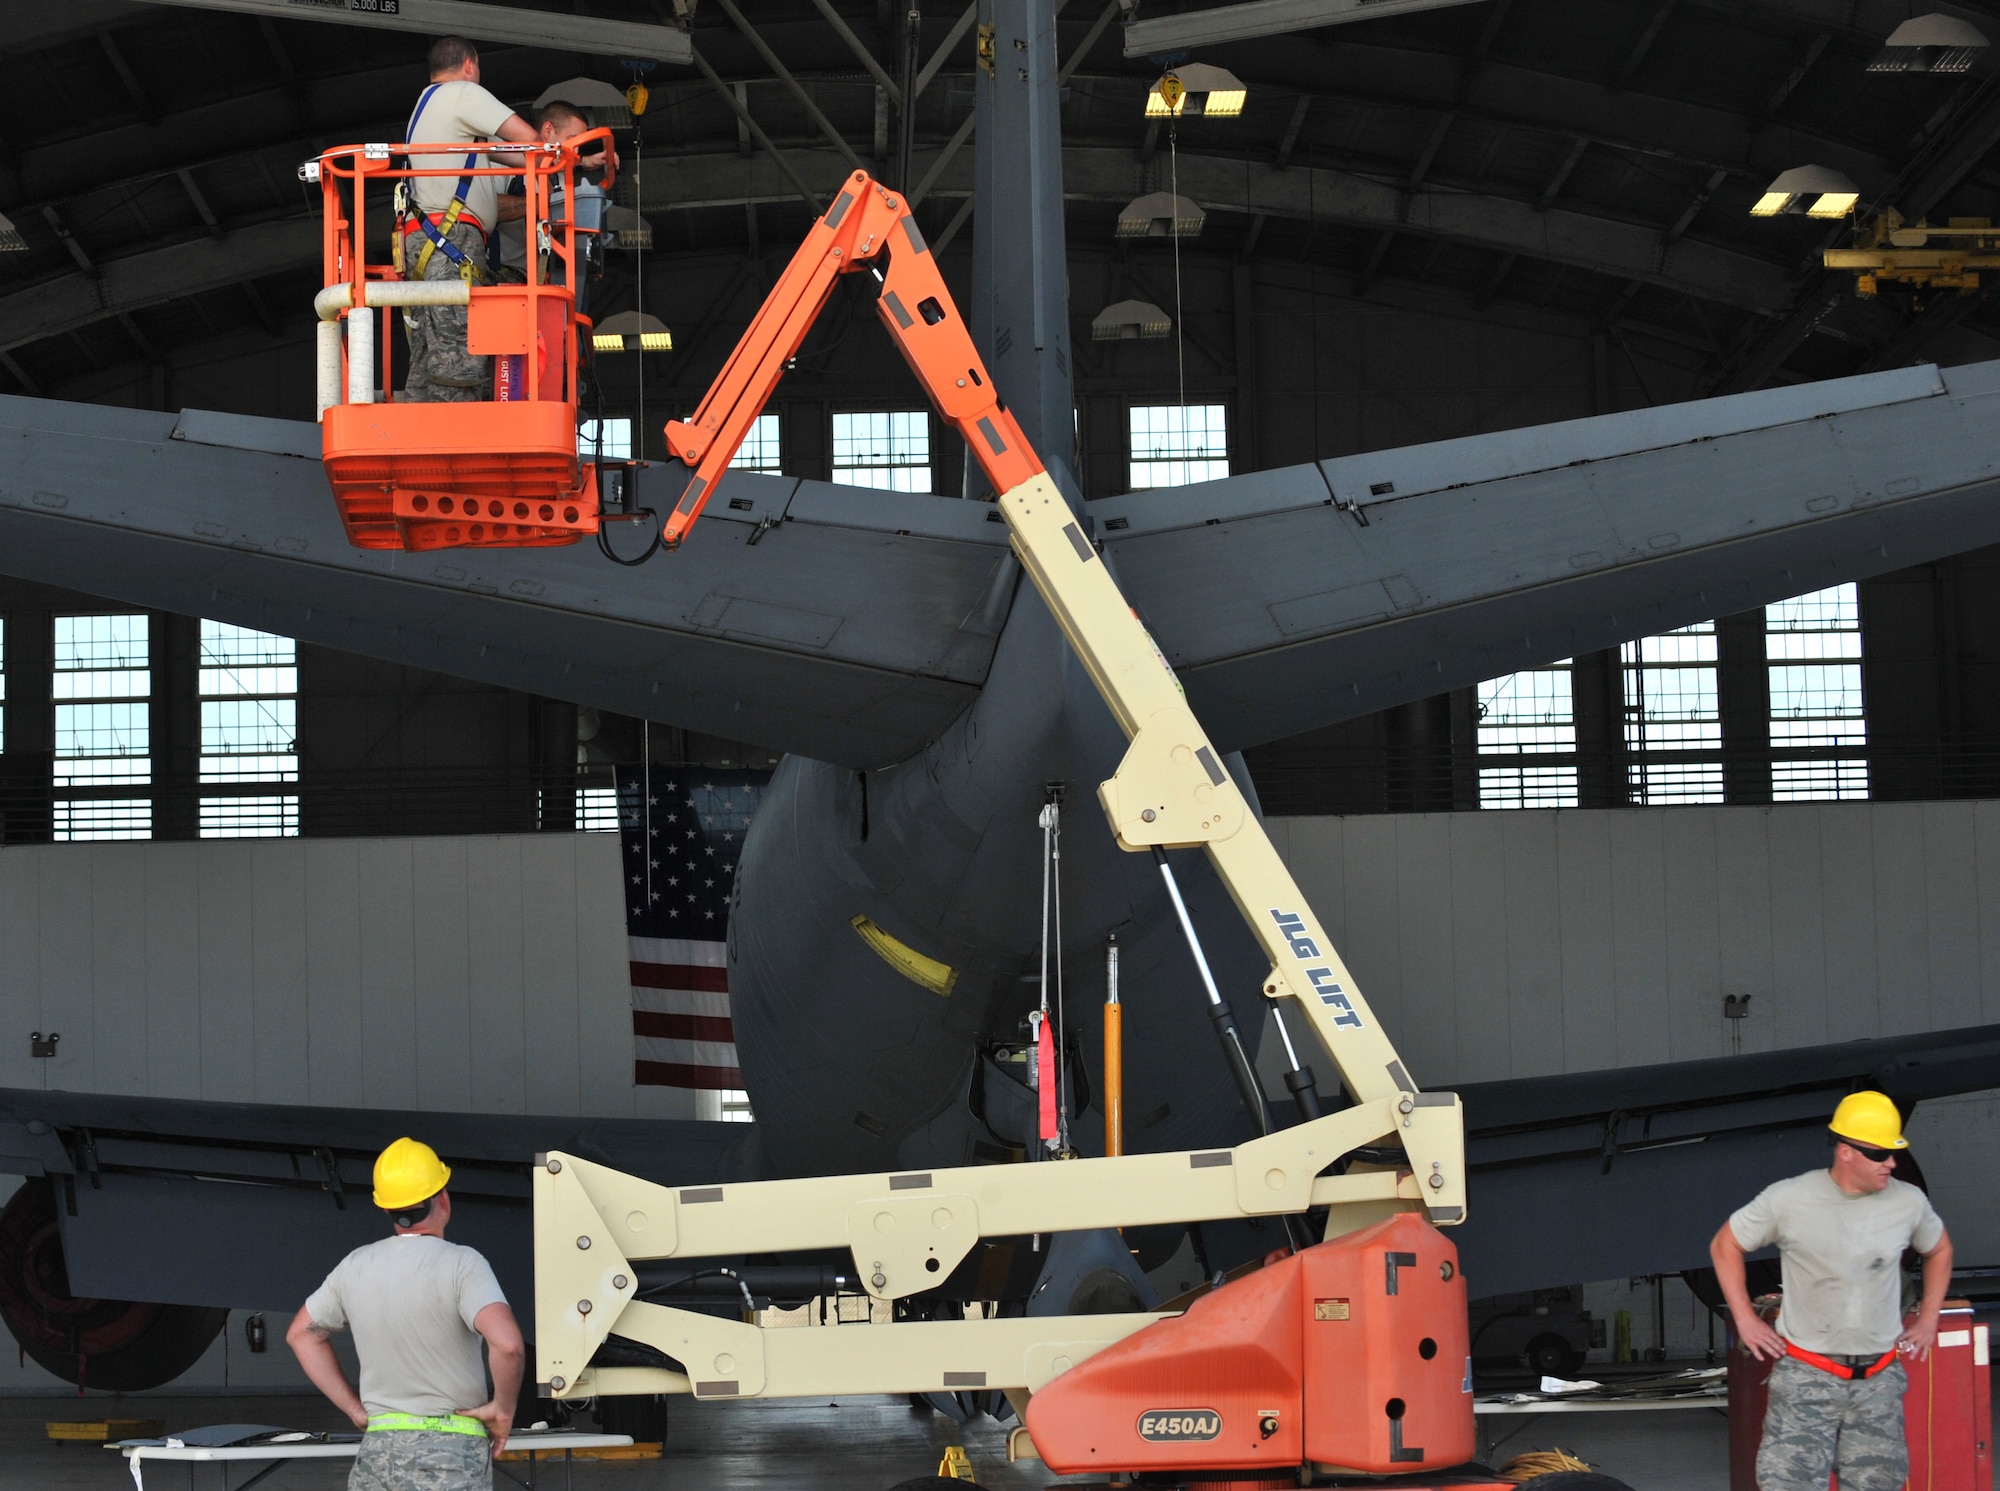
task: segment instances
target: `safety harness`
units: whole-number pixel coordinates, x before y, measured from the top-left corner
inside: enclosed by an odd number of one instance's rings
[[[441,251],[456,268],[460,278],[468,283],[484,281],[487,277],[479,265],[448,238],[465,210],[480,152],[476,150],[467,153],[462,174],[447,208],[435,224],[430,214],[417,209],[408,179],[397,186],[398,228],[394,254],[401,267],[405,235],[413,229],[405,225],[412,216],[426,238],[414,266],[405,270],[406,278],[421,280],[434,253]],[[442,84],[433,81],[420,96],[406,131],[406,144],[417,141],[417,125],[423,111]]]
[[[446,1433],[489,1438],[485,1425],[478,1419],[462,1415],[424,1416],[400,1413],[371,1415],[367,1424],[367,1433],[413,1431]]]
[[[1789,1356],[1837,1377],[1848,1380],[1867,1380],[1883,1371],[1896,1360],[1899,1351],[1893,1346],[1872,1362],[1844,1361],[1805,1349],[1784,1338],[1783,1343]]]

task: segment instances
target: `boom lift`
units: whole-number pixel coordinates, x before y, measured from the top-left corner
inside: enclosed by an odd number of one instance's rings
[[[957,427],[995,490],[1012,547],[1131,742],[1099,799],[1121,848],[1154,856],[1190,939],[1232,1067],[1261,1129],[1267,1110],[1180,900],[1165,851],[1202,847],[1272,963],[1262,993],[1308,1026],[1340,1072],[1351,1105],[1319,1116],[1309,1071],[1292,1062],[1302,1121],[1230,1149],[677,1188],[652,1184],[567,1153],[538,1155],[534,1178],[538,1378],[548,1397],[677,1392],[705,1399],[1006,1389],[1023,1411],[1034,1450],[1052,1469],[1263,1487],[1340,1474],[1402,1477],[1402,1486],[1491,1483],[1469,1460],[1474,1440],[1465,1286],[1444,1227],[1466,1215],[1462,1117],[1457,1095],[1418,1090],[1071,508],[1000,401],[903,199],[857,171],[813,229],[694,416],[666,431],[690,478],[660,530],[667,548],[683,541],[839,275],[867,268],[882,279],[877,313],[942,415]],[[1297,1222],[1324,1208],[1324,1241],[1282,1250],[1176,1312],[913,1321],[829,1329],[767,1329],[642,1299],[641,1263],[847,1248],[866,1294],[891,1302],[933,1291],[985,1238],[1263,1216]],[[612,1335],[671,1362],[651,1367],[592,1365]]]
[[[323,192],[323,288],[318,295],[318,404],[325,466],[350,542],[358,548],[424,550],[452,547],[563,546],[599,530],[595,467],[578,461],[578,327],[577,296],[598,224],[586,210],[605,200],[601,191],[578,188],[578,155],[612,133],[601,127],[559,145],[361,145],[329,150],[300,169]],[[369,263],[369,190],[423,177],[518,176],[523,179],[530,252],[526,284],[474,285],[469,279],[405,280],[389,259]],[[441,403],[388,402],[392,316],[401,309],[428,305],[467,305],[468,351],[497,360],[496,400]],[[484,163],[437,169],[410,165],[412,156],[461,154]],[[523,157],[519,167],[494,162],[499,153]]]

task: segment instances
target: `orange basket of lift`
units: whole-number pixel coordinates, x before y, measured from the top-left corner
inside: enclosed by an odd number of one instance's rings
[[[579,461],[577,427],[579,323],[574,288],[584,267],[577,181],[579,152],[611,136],[601,127],[560,145],[368,144],[330,149],[301,171],[323,189],[323,289],[318,296],[318,398],[324,465],[350,542],[358,548],[424,551],[444,548],[561,546],[598,532],[595,465]],[[398,223],[381,190],[416,177],[458,177],[469,174],[523,179],[529,247],[527,283],[485,285],[459,280],[404,280],[388,255]],[[410,306],[466,304],[469,353],[494,359],[497,397],[477,402],[391,402],[393,318]],[[414,168],[410,157],[472,154],[486,161],[470,170]],[[374,235],[384,246],[382,260],[369,263],[371,188],[377,197]],[[556,190],[561,189],[561,217],[550,212]],[[503,153],[521,166],[494,162]]]

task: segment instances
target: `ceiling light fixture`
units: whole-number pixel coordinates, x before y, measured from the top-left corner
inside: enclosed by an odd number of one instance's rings
[[[599,353],[663,352],[673,350],[671,332],[661,321],[647,313],[627,310],[610,316],[593,331],[592,348]]]
[[[653,247],[652,226],[642,215],[631,209],[614,205],[609,208],[605,217],[604,230],[607,246],[621,250],[647,251]]]
[[[1145,116],[1151,118],[1179,117],[1194,115],[1219,118],[1241,116],[1247,97],[1246,85],[1227,69],[1212,64],[1189,63],[1167,71],[1151,88],[1146,97]]]
[[[1149,302],[1133,299],[1112,304],[1100,311],[1091,323],[1092,341],[1107,341],[1166,338],[1171,332],[1172,320],[1163,309]]]
[[[1199,205],[1186,198],[1166,192],[1153,192],[1136,199],[1120,212],[1115,235],[1119,239],[1175,237],[1191,238],[1199,235],[1205,222],[1205,213]]]
[[[1859,193],[1853,182],[1837,171],[1822,166],[1806,165],[1785,171],[1771,183],[1750,210],[1752,217],[1772,217],[1783,214],[1801,214],[1820,219],[1844,218],[1855,206]]]
[[[1980,51],[1990,45],[1987,37],[1969,22],[1941,12],[1905,20],[1891,35],[1866,66],[1869,72],[1962,73],[1969,70]]]
[[[538,111],[555,101],[562,101],[587,111],[594,126],[629,128],[634,122],[625,91],[600,80],[584,77],[577,77],[549,86],[534,100],[534,108]]]

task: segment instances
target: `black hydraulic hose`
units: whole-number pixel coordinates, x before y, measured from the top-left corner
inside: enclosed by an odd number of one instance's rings
[[[624,558],[613,551],[609,544],[607,528],[601,518],[596,541],[601,552],[611,561],[624,567],[637,567],[646,563],[662,548],[660,528],[656,511],[650,508],[633,509],[632,517],[653,517],[655,524],[648,547],[635,558]]]

